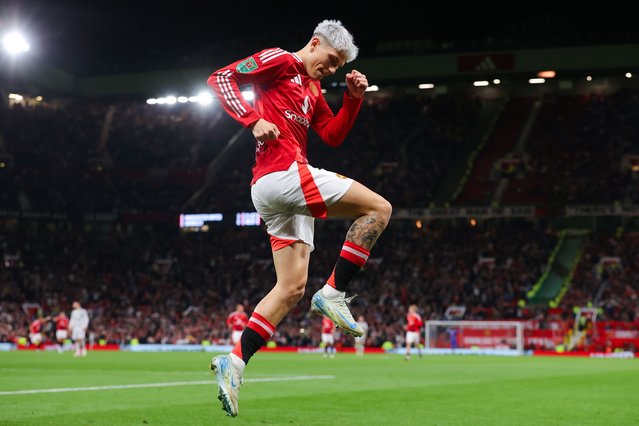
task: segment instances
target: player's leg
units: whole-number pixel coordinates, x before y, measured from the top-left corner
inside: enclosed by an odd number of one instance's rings
[[[411,347],[412,341],[410,335],[410,333],[406,333],[406,345],[405,360],[409,360],[411,355],[410,350],[411,352]]]
[[[365,347],[365,337],[360,337],[355,339],[356,350],[356,354],[359,356],[363,356],[364,355]]]
[[[217,379],[219,392],[218,399],[222,400],[223,408],[227,414],[234,417],[238,414],[238,402],[239,388],[242,381],[244,369],[250,359],[272,336],[276,327],[283,318],[297,303],[303,297],[307,279],[311,248],[308,244],[297,242],[273,251],[273,257],[277,278],[277,282],[273,288],[257,305],[239,341],[235,346],[230,354],[213,358],[211,368]]]
[[[334,359],[336,350],[335,345],[335,338],[334,334],[329,334],[329,357]]]
[[[42,347],[41,345],[42,341],[42,337],[41,333],[34,333],[30,335],[30,337],[31,343],[36,347],[36,351],[40,351]]]
[[[339,256],[332,273],[324,287],[314,295],[312,301],[314,310],[323,312],[339,326],[349,333],[359,336],[363,334],[363,330],[354,320],[346,304],[345,294],[354,276],[361,270],[378,238],[389,222],[392,211],[392,205],[382,197],[356,181],[352,181],[351,185],[341,197],[327,208],[327,217],[342,217],[357,218],[348,231]]]
[[[327,337],[325,333],[321,333],[321,342],[323,346],[323,357],[326,358],[328,357],[329,347],[329,345]]]
[[[65,337],[66,339],[66,334],[64,330],[60,329],[56,330],[56,348],[59,354],[63,352],[63,346]]]
[[[323,350],[323,357],[326,358],[328,357],[328,350],[329,346],[328,339],[326,333],[322,332],[321,335],[321,346]]]

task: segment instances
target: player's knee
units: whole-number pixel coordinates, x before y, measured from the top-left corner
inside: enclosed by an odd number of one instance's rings
[[[287,295],[287,299],[290,305],[294,305],[298,303],[303,297],[305,293],[305,289],[304,285],[299,287],[295,287],[290,289]]]
[[[286,287],[285,297],[288,305],[292,306],[298,303],[303,297],[305,293],[305,289],[307,280],[307,276],[305,275],[295,282],[290,285]]]
[[[390,220],[390,218],[392,214],[392,205],[387,200],[382,197],[380,197],[380,199],[377,204],[376,209],[380,218],[384,220],[385,224],[387,224]]]

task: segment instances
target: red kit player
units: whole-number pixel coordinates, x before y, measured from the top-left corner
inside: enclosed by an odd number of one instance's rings
[[[335,339],[334,335],[335,331],[335,325],[333,321],[329,318],[324,316],[322,319],[321,334],[321,340],[324,345],[324,357],[330,356],[332,359],[335,355]]]
[[[424,325],[423,321],[421,317],[417,312],[417,305],[409,305],[409,311],[406,317],[406,351],[405,358],[406,360],[410,359],[411,344],[413,344],[417,347],[420,358],[422,356],[421,349],[419,345],[420,341],[420,328]]]
[[[352,279],[364,265],[372,248],[389,221],[392,207],[384,198],[357,182],[336,173],[312,167],[307,160],[308,129],[313,129],[326,144],[335,147],[341,145],[354,123],[368,85],[365,75],[356,70],[346,73],[342,107],[335,115],[323,96],[320,80],[354,59],[358,51],[352,36],[339,21],[324,20],[316,27],[309,42],[295,53],[275,47],[263,50],[220,69],[209,77],[208,82],[224,110],[243,126],[250,129],[256,140],[251,196],[256,210],[267,225],[277,279],[273,289],[258,303],[240,340],[230,354],[216,357],[210,363],[218,384],[219,397],[228,416],[237,416],[239,387],[246,364],[273,334],[277,325],[304,295],[313,243],[315,218],[347,217],[356,219],[347,234],[334,268],[325,285],[313,295],[311,305],[313,310],[332,319],[337,326],[358,337],[364,332],[354,320],[347,304],[346,292]],[[251,84],[254,92],[253,107],[242,96],[239,86]]]
[[[237,344],[240,340],[242,333],[246,326],[248,322],[248,317],[244,310],[244,306],[240,304],[236,304],[236,310],[229,315],[226,322],[228,327],[231,328],[232,334],[232,341],[233,345]]]

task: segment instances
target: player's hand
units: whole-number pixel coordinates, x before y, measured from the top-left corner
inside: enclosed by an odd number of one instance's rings
[[[368,87],[368,81],[365,75],[356,70],[352,70],[351,72],[346,74],[346,84],[350,95],[355,98],[362,98]]]
[[[276,125],[267,121],[263,119],[259,119],[253,126],[251,130],[255,138],[259,141],[264,142],[274,140],[280,136],[280,132]]]

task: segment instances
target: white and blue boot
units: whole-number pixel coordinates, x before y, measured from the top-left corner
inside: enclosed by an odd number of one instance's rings
[[[337,327],[342,328],[345,332],[353,335],[356,337],[360,337],[364,334],[364,330],[356,323],[347,305],[354,297],[345,298],[343,294],[341,294],[331,297],[325,295],[322,288],[313,295],[311,302],[311,310],[320,315],[325,315],[333,321]]]
[[[227,415],[233,417],[237,416],[238,412],[238,404],[239,390],[243,380],[239,369],[235,367],[231,359],[230,355],[220,355],[213,358],[210,366],[212,374],[215,375],[218,387],[218,399],[222,402],[223,408]]]

